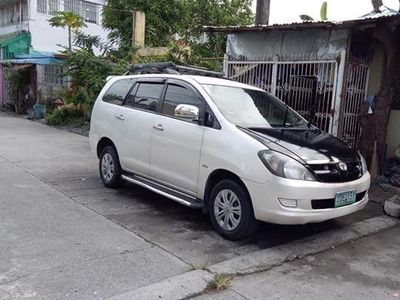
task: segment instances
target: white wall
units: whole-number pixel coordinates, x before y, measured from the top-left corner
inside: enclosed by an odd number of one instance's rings
[[[36,13],[35,19],[29,21],[29,28],[32,35],[32,45],[34,49],[40,51],[59,52],[64,49],[56,45],[60,44],[64,46],[68,45],[68,28],[51,27],[47,20],[51,18],[51,16]],[[80,29],[87,34],[94,35],[99,35],[104,42],[107,41],[107,32],[100,25],[87,23],[87,27]]]
[[[68,46],[68,29],[64,28],[50,27],[48,20],[53,16],[44,14],[37,13],[36,8],[36,0],[30,0],[29,29],[32,35],[32,47],[38,51],[59,52],[63,50],[59,45]],[[107,42],[107,31],[101,27],[101,8],[100,6],[99,19],[99,24],[86,23],[87,27],[80,29],[87,34],[100,36],[103,41]],[[103,3],[103,0],[92,0],[89,2],[98,3]],[[99,50],[97,50],[95,54],[99,54]]]

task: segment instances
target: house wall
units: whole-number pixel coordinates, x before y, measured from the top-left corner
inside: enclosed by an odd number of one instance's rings
[[[394,152],[396,149],[400,144],[400,132],[399,128],[400,120],[400,110],[391,110],[388,126],[387,134],[386,138],[387,148],[386,157],[392,157],[394,156]]]
[[[384,70],[385,60],[385,54],[383,46],[379,44],[374,54],[371,64],[370,69],[369,80],[368,91],[368,95],[373,95],[377,94],[380,88],[382,80]]]
[[[47,66],[41,65],[37,65],[36,72],[37,70],[37,95],[38,103],[43,104],[47,104],[52,105],[53,100],[55,100],[55,94],[62,89],[66,87],[66,80],[64,84],[61,83],[51,82],[46,81],[45,74],[45,70]],[[52,79],[56,78],[58,77],[52,77],[54,78]]]
[[[385,53],[383,45],[379,45],[375,53],[371,64],[370,71],[370,79],[368,89],[368,95],[375,95],[379,92],[384,74],[385,70]],[[393,157],[396,149],[400,144],[400,132],[399,128],[400,120],[400,110],[391,110],[388,126],[386,140],[387,147],[386,152],[386,157]]]
[[[29,23],[29,28],[32,34],[32,47],[41,51],[58,52],[63,49],[56,45],[68,46],[68,32],[67,28],[51,27],[48,21],[52,16],[50,15],[39,13],[37,12],[36,1],[31,1],[31,9],[30,7],[31,17]],[[101,23],[102,19],[101,16],[102,6],[99,6],[98,24],[86,23],[87,27],[81,29],[85,34],[96,35],[100,36],[102,40],[106,41],[108,32],[102,28]],[[98,0],[93,0],[89,2],[101,4],[104,1]],[[95,53],[99,54],[100,50],[96,48]]]
[[[227,55],[236,60],[240,60],[243,58],[254,60],[262,60],[266,58],[270,58],[276,55],[281,57],[298,55],[298,60],[311,60],[334,59],[339,52],[347,49],[348,30],[312,30],[294,31],[278,31],[251,33],[239,33],[229,34],[227,40]]]
[[[23,30],[30,31],[32,35],[32,46],[35,51],[59,52],[63,49],[56,45],[68,46],[68,29],[64,28],[50,27],[48,20],[53,16],[49,14],[37,13],[37,0],[31,0],[29,3],[29,21],[18,22],[15,24],[4,26],[0,26],[0,35],[2,35]],[[103,0],[90,0],[90,2],[99,4],[98,20],[97,24],[90,23],[86,23],[87,27],[81,29],[85,34],[96,35],[100,36],[102,40],[106,41],[108,32],[102,28],[101,24],[102,20],[102,6]],[[59,0],[60,10],[62,10],[64,1]],[[95,49],[96,54],[100,53],[100,49]]]

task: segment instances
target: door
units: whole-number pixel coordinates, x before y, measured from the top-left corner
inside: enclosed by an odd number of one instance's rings
[[[174,116],[174,111],[177,105],[182,104],[190,104],[198,107],[200,111],[200,117],[204,112],[204,102],[201,97],[195,89],[189,85],[179,80],[169,80],[167,84],[161,109],[161,114],[155,117],[152,136],[151,151],[151,176],[157,180],[183,191],[195,195],[197,192],[197,186],[200,156],[204,131],[204,127],[199,125],[199,121],[189,121],[178,118]]]
[[[117,112],[114,128],[118,137],[117,140],[117,147],[119,154],[120,162],[124,169],[133,173],[149,176],[150,168],[150,156],[151,138],[156,111],[159,104],[160,98],[164,85],[161,80],[149,81],[149,80],[145,82],[140,81],[136,83],[129,93],[124,102]]]

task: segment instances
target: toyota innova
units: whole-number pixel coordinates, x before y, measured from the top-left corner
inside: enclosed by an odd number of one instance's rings
[[[227,239],[235,240],[247,237],[255,231],[259,221],[281,224],[302,224],[320,222],[350,214],[362,209],[367,205],[370,176],[363,156],[340,140],[315,127],[280,100],[259,88],[224,79],[204,76],[171,74],[122,75],[110,78],[96,100],[91,117],[90,146],[99,159],[99,171],[101,179],[106,187],[117,188],[127,181],[146,188],[189,207],[200,208],[208,214],[215,230]]]

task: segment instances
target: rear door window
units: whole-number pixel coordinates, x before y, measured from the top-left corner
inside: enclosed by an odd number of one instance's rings
[[[139,84],[135,97],[134,103],[134,107],[135,107],[151,111],[156,111],[159,103],[161,94],[163,90],[164,84],[160,83],[139,83]]]
[[[114,82],[103,96],[102,100],[108,103],[114,104],[117,105],[122,105],[122,104],[130,89],[133,83],[133,79],[127,79],[121,79]]]

